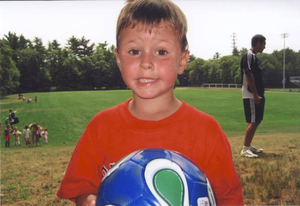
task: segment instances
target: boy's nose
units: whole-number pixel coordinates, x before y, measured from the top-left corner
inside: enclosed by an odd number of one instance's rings
[[[150,63],[143,63],[140,65],[140,69],[153,69],[153,65]]]
[[[140,65],[140,69],[152,69],[154,68],[150,57],[147,55],[143,55],[142,57],[142,61]]]

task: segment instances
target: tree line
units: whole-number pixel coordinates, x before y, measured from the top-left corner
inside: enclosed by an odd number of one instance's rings
[[[97,89],[124,89],[126,88],[115,60],[114,45],[109,46],[107,42],[101,43],[97,45],[84,37],[80,38],[73,36],[67,40],[66,46],[62,48],[56,39],[44,46],[41,38],[36,37],[32,40],[26,39],[23,35],[17,36],[16,33],[10,32],[0,40],[0,73],[1,95],[17,93],[53,91],[88,90]],[[224,56],[217,52],[212,59],[205,60],[194,55],[190,55],[189,62],[187,67],[183,74],[179,75],[175,86],[201,86],[205,83],[242,84],[240,65],[241,56],[248,50],[245,47],[240,50],[234,49],[232,55]],[[263,70],[263,77],[265,82],[265,86],[269,88],[278,88],[282,87],[283,68],[283,50],[276,51],[271,54],[258,54]],[[300,51],[296,52],[288,48],[285,50],[286,60],[286,87],[297,87],[290,80],[290,76],[300,76]]]

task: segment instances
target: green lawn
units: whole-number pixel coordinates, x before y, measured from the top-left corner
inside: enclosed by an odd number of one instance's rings
[[[38,102],[27,103],[17,99],[18,95],[11,95],[1,99],[1,147],[4,147],[3,131],[5,126],[4,120],[8,115],[8,110],[13,109],[20,121],[17,125],[21,131],[26,124],[37,122],[41,125],[48,128],[49,136],[49,145],[41,143],[41,147],[25,148],[23,137],[21,138],[22,146],[17,148],[13,143],[13,137],[10,149],[1,148],[1,204],[13,206],[20,205],[73,205],[70,201],[57,199],[56,194],[75,146],[90,119],[98,112],[122,102],[132,96],[131,90],[116,91],[96,91],[62,92],[23,94],[30,97],[38,96]],[[244,200],[246,205],[300,205],[300,168],[299,164],[300,154],[300,145],[299,141],[300,129],[300,92],[286,92],[274,91],[266,92],[266,104],[264,121],[258,129],[253,143],[265,149],[258,159],[251,159],[241,158],[239,154],[242,147],[245,123],[240,89],[192,89],[176,88],[175,93],[178,98],[215,117],[227,135],[231,146],[234,164],[243,188]]]
[[[48,128],[49,138],[49,145],[46,147],[74,146],[83,132],[87,124],[94,115],[100,111],[113,106],[124,101],[132,96],[131,90],[113,90],[111,91],[85,91],[63,92],[33,93],[23,95],[26,97],[38,96],[38,102],[27,103],[27,101],[18,100],[18,94],[2,97],[1,101],[1,135],[3,135],[5,124],[5,120],[9,113],[9,109],[17,111],[16,115],[20,121],[16,126],[22,131],[24,126],[37,121],[42,126]],[[241,90],[231,89],[183,89],[177,88],[174,93],[178,98],[215,117],[222,127],[228,137],[233,136],[240,136],[244,134],[245,124],[241,94]],[[266,104],[264,120],[256,134],[289,133],[300,133],[300,93],[288,92],[284,93],[280,92],[266,92]],[[3,142],[0,147],[5,147]]]

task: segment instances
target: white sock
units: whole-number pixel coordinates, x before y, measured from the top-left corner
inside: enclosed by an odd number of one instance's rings
[[[243,149],[243,151],[245,151],[251,148],[249,147],[251,146],[244,146]]]

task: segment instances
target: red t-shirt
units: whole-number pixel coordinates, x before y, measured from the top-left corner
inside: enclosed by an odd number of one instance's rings
[[[231,150],[229,143],[222,129],[214,118],[206,114],[183,102],[180,108],[172,115],[160,121],[146,121],[135,118],[127,108],[130,99],[125,102],[106,110],[99,112],[88,124],[75,149],[57,194],[58,198],[70,199],[74,202],[74,198],[82,194],[89,193],[97,194],[98,188],[104,175],[111,166],[123,157],[139,149],[152,148],[160,148],[177,151],[191,159],[206,174],[213,188],[218,205],[243,205],[242,188],[233,164]]]

